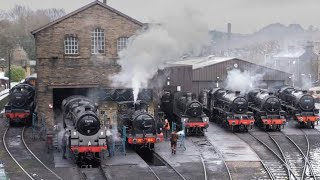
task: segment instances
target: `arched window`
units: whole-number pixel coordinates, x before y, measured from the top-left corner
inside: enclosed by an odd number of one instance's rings
[[[97,28],[93,30],[91,34],[91,53],[94,54],[104,54],[105,52],[105,37],[104,30],[100,28]]]
[[[78,54],[78,38],[74,36],[66,36],[64,42],[65,55],[66,54]]]
[[[127,47],[128,39],[127,37],[120,37],[119,39],[118,37],[117,44],[117,48],[118,52],[126,48]]]

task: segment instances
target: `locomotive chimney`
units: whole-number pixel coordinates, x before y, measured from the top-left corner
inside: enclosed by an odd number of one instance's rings
[[[236,96],[240,95],[240,91],[235,91],[235,95],[238,95]]]
[[[304,94],[307,94],[307,90],[302,90],[303,95]]]
[[[274,94],[273,92],[268,92],[268,96],[269,94],[270,96]]]

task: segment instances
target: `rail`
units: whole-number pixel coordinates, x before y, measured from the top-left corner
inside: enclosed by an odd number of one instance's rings
[[[206,138],[206,139],[208,142],[212,147],[219,155],[223,162],[227,170],[228,175],[230,180],[234,180],[233,179],[231,175],[231,173],[228,167],[226,162],[223,157],[222,153],[216,148],[215,147],[211,142],[210,140]]]
[[[162,160],[162,163],[174,170],[183,180],[187,180],[186,179],[177,169],[172,166],[158,154],[155,152],[153,152],[156,157],[157,155],[157,157],[161,162]]]
[[[8,131],[10,127],[8,127],[5,131],[3,137],[3,143],[5,148],[7,152],[14,161],[19,167],[29,178],[29,179],[34,180],[35,180],[20,164],[14,157],[11,153],[7,147],[5,139],[7,132]]]
[[[271,152],[281,161],[287,170],[288,174],[288,178],[291,179],[290,173],[291,174],[292,174],[295,179],[298,179],[293,173],[291,168],[290,167],[287,163],[286,160],[283,160],[274,150],[265,143],[258,138],[253,135],[253,134],[249,132],[249,134],[253,137],[263,145]],[[273,141],[276,145],[279,150],[282,154],[283,156],[283,153],[280,147],[279,146],[270,135],[269,136]],[[285,156],[284,158],[285,159]]]

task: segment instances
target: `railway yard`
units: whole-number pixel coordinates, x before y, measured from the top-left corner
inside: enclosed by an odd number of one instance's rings
[[[320,128],[310,129],[299,129],[294,121],[290,121],[281,132],[265,132],[255,128],[248,133],[233,133],[221,128],[216,123],[211,123],[205,136],[191,137],[187,137],[185,141],[186,150],[178,148],[176,156],[171,154],[168,141],[157,144],[154,150],[149,157],[142,157],[132,150],[128,150],[126,156],[120,154],[112,157],[105,157],[101,163],[101,167],[97,168],[84,167],[80,168],[74,164],[71,160],[63,160],[60,153],[55,150],[47,154],[44,141],[38,140],[34,141],[31,136],[32,129],[22,127],[6,129],[5,121],[1,121],[1,132],[2,138],[0,157],[6,166],[7,175],[11,179],[84,179],[129,179],[133,180],[146,179],[259,179],[316,179],[320,178]],[[12,160],[14,158],[17,163]]]
[[[156,20],[146,15],[148,7],[140,3],[138,10],[148,22],[142,22],[113,8],[107,0],[87,0],[87,4],[67,14],[64,9],[35,9],[17,5],[11,10],[0,10],[0,74],[4,76],[0,78],[0,180],[210,180],[320,180],[320,68],[318,52],[320,48],[320,30],[310,25],[307,30],[298,24],[282,25],[277,22],[251,34],[232,33],[231,23],[227,23],[227,33],[212,28],[209,23],[213,18],[204,18],[201,14],[206,8],[199,11],[192,8],[200,8],[200,1],[188,9],[191,4],[179,1],[176,8],[170,5],[161,7],[175,9],[168,14],[158,7],[162,15],[169,16]],[[219,2],[207,1],[203,6],[210,10]],[[71,6],[75,7],[85,2],[78,1]],[[230,18],[214,15],[223,21]],[[115,0],[110,0],[112,5],[118,6]],[[124,9],[131,7],[128,1]],[[64,7],[67,1],[59,4]],[[38,5],[42,3],[29,1]]]

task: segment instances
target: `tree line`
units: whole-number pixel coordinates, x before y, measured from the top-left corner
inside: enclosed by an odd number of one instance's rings
[[[30,32],[38,28],[65,15],[65,9],[55,9],[57,8],[46,9],[32,10],[28,7],[19,5],[15,5],[12,9],[8,10],[9,11],[0,10],[0,58],[8,58],[10,50],[18,45],[22,47],[27,52],[29,59],[36,59],[35,48],[35,41],[33,36]]]

